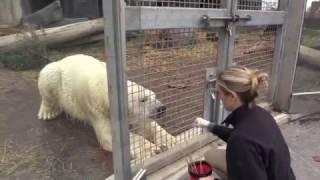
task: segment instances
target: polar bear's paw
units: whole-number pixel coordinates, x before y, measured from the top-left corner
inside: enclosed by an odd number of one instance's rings
[[[57,108],[51,108],[47,106],[43,105],[43,104],[42,102],[38,115],[38,119],[43,120],[48,120],[53,119],[58,116],[61,112],[62,111],[55,109]]]

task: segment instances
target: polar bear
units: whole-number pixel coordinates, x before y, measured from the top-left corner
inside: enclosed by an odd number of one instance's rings
[[[102,62],[95,58],[87,55],[78,54],[66,57],[58,61],[48,64],[40,71],[38,81],[38,87],[41,98],[41,103],[37,118],[44,120],[52,119],[64,112],[73,118],[89,124],[94,128],[97,138],[102,148],[108,151],[112,151],[112,130],[111,121],[109,115],[109,107],[106,63]],[[153,151],[158,151],[157,147],[164,147],[161,141],[162,137],[169,138],[171,142],[175,143],[175,137],[171,135],[158,124],[155,119],[161,117],[166,109],[156,97],[154,92],[134,82],[127,80],[128,90],[128,105],[129,125],[137,131],[130,132],[130,137],[131,141],[144,137],[146,145],[145,147]]]

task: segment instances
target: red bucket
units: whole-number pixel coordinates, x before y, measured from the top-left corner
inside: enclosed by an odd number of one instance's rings
[[[196,161],[192,163],[191,162],[188,166],[189,179],[192,180],[200,180],[198,179],[212,176],[212,168],[210,164],[205,161],[201,160],[203,161]]]

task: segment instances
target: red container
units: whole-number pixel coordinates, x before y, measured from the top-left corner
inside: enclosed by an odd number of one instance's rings
[[[200,180],[198,179],[203,178],[207,177],[212,176],[212,168],[210,164],[205,161],[201,160],[202,161],[196,161],[192,163],[191,162],[188,166],[189,179],[192,180]]]

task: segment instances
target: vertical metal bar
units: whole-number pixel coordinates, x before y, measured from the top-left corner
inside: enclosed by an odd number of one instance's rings
[[[235,25],[231,22],[229,23],[228,23],[224,29],[220,29],[218,33],[219,33],[218,50],[218,60],[217,67],[218,65],[217,71],[218,73],[222,71],[232,64],[233,60],[233,54],[235,38],[236,29]],[[215,102],[214,109],[215,114],[214,117],[214,123],[218,123],[222,122],[225,117],[226,117],[227,113],[225,110],[221,110],[220,106],[222,106],[219,98],[217,98]],[[230,11],[230,16],[231,16],[236,12],[237,8],[237,0],[228,0],[226,4],[226,6]]]
[[[232,1],[225,0],[223,0],[219,2],[221,3],[221,8],[225,8],[230,9],[229,5],[231,5],[230,1],[231,2]]]
[[[306,4],[306,0],[290,0],[288,4],[288,10],[286,28],[286,35],[284,43],[283,50],[281,57],[282,60],[280,64],[279,71],[281,79],[278,79],[278,85],[275,96],[274,101],[274,107],[281,110],[285,111],[289,111],[290,105],[291,96],[295,74],[296,64],[297,64],[298,54],[300,43],[302,28],[303,24],[304,12]]]
[[[229,44],[228,50],[228,54],[226,67],[227,67],[233,64],[234,47],[235,43],[236,33],[236,24],[233,22],[229,22],[230,31],[228,35],[229,36],[229,40],[228,44]],[[231,16],[235,16],[233,15],[237,14],[238,8],[238,0],[232,0],[231,3],[231,7],[230,5],[231,11]]]
[[[280,26],[277,26],[276,33],[276,37],[274,50],[273,63],[272,68],[271,85],[269,89],[268,96],[268,100],[273,104],[275,101],[275,95],[277,90],[277,86],[279,85],[278,81],[280,78],[279,70],[279,66],[281,62],[282,56],[283,47],[285,38],[286,26],[287,20],[287,16],[286,19],[285,24],[284,24]],[[288,4],[289,0],[280,0],[278,8],[278,10],[287,11],[288,9]]]
[[[123,0],[103,0],[103,9],[105,24],[105,41],[107,61],[108,90],[110,105],[110,111],[112,122],[112,135],[113,157],[114,176],[116,180],[131,179],[130,156],[130,150],[129,133],[127,115],[128,104],[127,95],[127,84],[125,71],[126,61],[125,54],[126,50],[125,45],[125,6]]]
[[[230,11],[231,13],[231,11],[233,0],[226,0],[225,4],[227,9],[231,10]]]
[[[276,28],[276,35],[274,51],[272,69],[272,73],[270,79],[271,81],[270,86],[267,97],[268,101],[270,101],[272,104],[275,100],[275,95],[278,84],[279,85],[278,81],[280,77],[279,76],[279,65],[281,62],[281,54],[283,46],[285,34],[285,27],[286,26],[282,25]]]
[[[217,69],[217,73],[218,73],[224,70],[226,66],[226,61],[228,53],[229,44],[229,40],[226,29],[222,29],[224,28],[220,29],[219,28],[218,35],[219,39],[218,40],[218,54]],[[223,111],[220,110],[220,106],[222,105],[219,97],[216,97],[216,100],[214,106],[214,117],[212,121],[215,123],[221,123],[223,120],[221,116],[222,114],[223,116]],[[216,90],[217,88],[217,83],[216,85]]]
[[[279,0],[278,10],[288,11],[289,3],[290,0]]]

